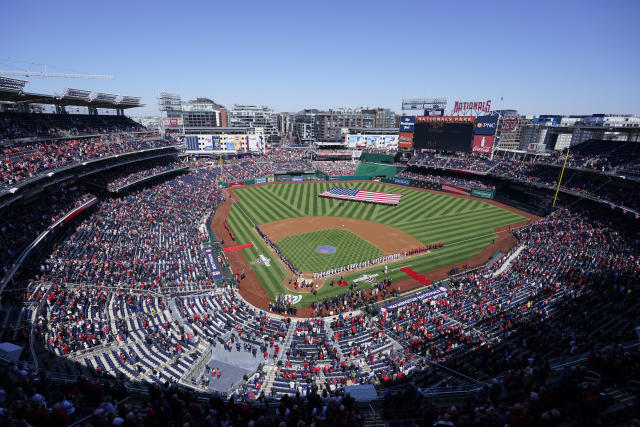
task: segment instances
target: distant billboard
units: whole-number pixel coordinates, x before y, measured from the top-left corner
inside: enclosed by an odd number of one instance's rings
[[[414,134],[412,133],[404,132],[400,132],[398,138],[398,147],[412,149],[413,147],[413,142]]]
[[[400,132],[414,132],[415,118],[415,116],[402,116],[400,119]]]
[[[398,146],[398,139],[399,139],[398,135],[385,135],[384,138],[384,146],[387,148],[396,149]]]
[[[214,149],[213,146],[213,140],[212,135],[206,135],[201,138],[202,143],[202,149],[206,151],[211,151]]]
[[[183,126],[183,119],[181,118],[163,118],[162,121],[164,127],[179,127]]]
[[[498,120],[499,116],[495,115],[491,115],[489,116],[481,116],[476,118],[475,120],[474,135],[495,135],[497,128]]]
[[[398,135],[345,135],[345,142],[349,148],[363,149],[368,148],[397,148],[398,144]]]
[[[494,136],[479,135],[475,135],[473,141],[472,152],[477,153],[481,153],[486,154],[491,153],[493,148]]]
[[[348,135],[347,139],[348,141],[348,147],[351,148],[366,148],[367,141],[365,135]]]

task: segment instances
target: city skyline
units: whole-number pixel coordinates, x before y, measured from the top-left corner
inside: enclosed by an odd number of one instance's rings
[[[446,96],[450,102],[494,100],[494,109],[517,109],[523,114],[547,114],[640,113],[640,87],[637,83],[640,59],[630,51],[640,40],[640,30],[635,22],[640,14],[639,2],[617,1],[603,5],[594,1],[537,2],[534,8],[507,2],[484,3],[461,1],[451,5],[412,3],[396,5],[379,2],[326,2],[320,5],[281,2],[276,4],[246,2],[241,5],[192,2],[178,7],[173,3],[144,4],[117,2],[102,5],[81,3],[14,2],[4,6],[8,16],[15,17],[0,28],[0,36],[7,41],[0,56],[0,69],[41,70],[46,63],[50,72],[113,74],[117,80],[24,78],[29,81],[26,91],[44,93],[61,92],[65,86],[141,97],[146,107],[128,111],[131,116],[157,115],[156,92],[178,92],[184,100],[206,97],[231,109],[234,104],[265,105],[278,112],[365,106],[385,107],[399,113],[402,98]],[[87,33],[86,24],[98,30]],[[51,21],[61,24],[51,31]]]

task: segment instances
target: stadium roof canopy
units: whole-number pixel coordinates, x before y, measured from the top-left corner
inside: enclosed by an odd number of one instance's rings
[[[62,94],[49,95],[43,94],[24,92],[21,86],[13,83],[22,81],[15,79],[9,79],[2,77],[0,80],[0,102],[10,102],[22,104],[43,104],[61,106],[80,106],[92,108],[123,109],[140,107],[145,106],[140,103],[141,97],[117,95],[78,89],[66,88]]]

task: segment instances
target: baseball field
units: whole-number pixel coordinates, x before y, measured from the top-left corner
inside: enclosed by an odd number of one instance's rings
[[[297,294],[286,286],[291,274],[275,253],[259,236],[253,227],[256,223],[300,272],[313,273],[423,246],[443,242],[443,248],[387,264],[387,275],[381,265],[341,275],[348,281],[374,274],[375,280],[358,280],[359,289],[370,287],[374,281],[389,278],[395,281],[408,278],[400,268],[407,267],[421,274],[470,259],[485,249],[499,236],[494,229],[525,221],[526,217],[481,200],[463,198],[374,182],[341,182],[339,186],[381,192],[398,192],[404,194],[398,207],[321,198],[316,195],[337,184],[327,182],[283,183],[233,189],[233,202],[226,221],[236,237],[235,244],[253,243],[253,247],[241,251],[271,300],[281,294]],[[348,287],[328,286],[330,279],[326,279],[316,295],[301,293],[302,299],[297,305],[304,307],[316,300],[348,291]]]

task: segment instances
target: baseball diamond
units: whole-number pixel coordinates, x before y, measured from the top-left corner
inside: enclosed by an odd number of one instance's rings
[[[236,244],[253,243],[254,247],[241,250],[245,261],[252,261],[272,252],[254,230],[255,223],[275,242],[282,241],[279,247],[293,264],[302,263],[302,271],[312,272],[330,266],[328,261],[335,262],[333,268],[352,263],[354,252],[344,251],[341,247],[355,244],[353,237],[370,242],[376,241],[376,229],[373,225],[354,234],[330,233],[335,240],[317,239],[318,233],[309,233],[313,241],[307,242],[292,235],[323,230],[327,233],[329,228],[342,229],[340,220],[362,221],[395,230],[398,235],[386,237],[385,243],[367,245],[361,257],[374,258],[375,249],[390,244],[379,252],[389,254],[420,246],[443,242],[444,247],[385,264],[387,273],[383,273],[382,265],[346,272],[340,275],[349,282],[365,274],[379,274],[379,279],[390,279],[395,282],[407,279],[408,275],[399,269],[409,266],[412,270],[422,274],[473,258],[499,237],[496,229],[527,221],[526,217],[488,202],[375,182],[354,182],[340,184],[346,187],[364,190],[402,194],[403,203],[396,207],[321,198],[316,196],[333,186],[330,182],[269,184],[233,189],[233,203],[227,217],[227,223],[235,235]],[[270,299],[284,293],[291,272],[274,255],[272,265],[252,264],[251,268]],[[305,307],[317,300],[350,291],[347,287],[328,286],[333,278],[326,278],[319,286],[316,294],[304,293],[298,307]],[[286,221],[288,231],[278,235],[270,234],[270,224]],[[320,254],[314,249],[323,244],[330,244],[340,250],[330,255]],[[409,246],[405,240],[394,249],[395,240],[402,241],[402,235],[414,240]],[[370,283],[358,282],[359,289],[371,287]],[[325,227],[322,221],[329,221],[332,227]],[[338,236],[351,236],[343,242]],[[406,288],[418,285],[415,281]]]

